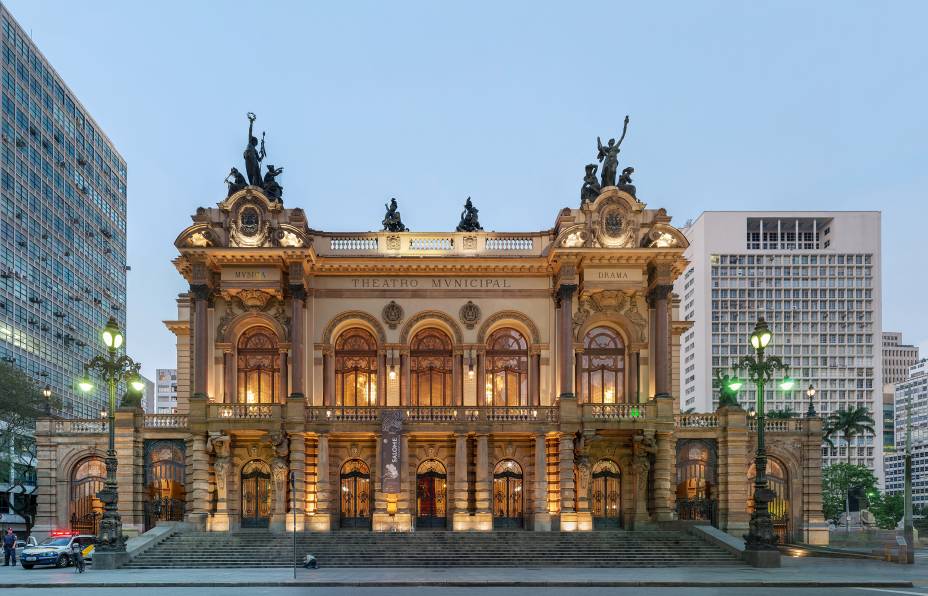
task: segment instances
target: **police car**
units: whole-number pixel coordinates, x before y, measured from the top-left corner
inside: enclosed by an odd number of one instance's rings
[[[56,531],[37,545],[25,548],[20,555],[20,563],[24,569],[31,569],[37,565],[47,565],[59,567],[66,567],[72,564],[72,544],[76,543],[80,545],[85,559],[91,559],[96,537],[92,535],[75,534],[71,532]]]

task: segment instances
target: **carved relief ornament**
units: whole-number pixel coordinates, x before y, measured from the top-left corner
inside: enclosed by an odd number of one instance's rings
[[[593,316],[601,313],[607,316],[605,317],[620,315],[631,324],[636,336],[635,341],[643,342],[647,340],[648,321],[641,311],[647,311],[647,306],[642,304],[644,300],[640,293],[633,291],[611,290],[604,290],[597,292],[585,292],[579,297],[577,309],[573,318],[573,330],[576,338],[583,325]]]

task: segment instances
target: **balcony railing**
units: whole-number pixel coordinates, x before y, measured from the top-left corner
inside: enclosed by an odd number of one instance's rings
[[[800,432],[804,430],[804,420],[799,418],[783,419],[771,419],[767,418],[765,422],[765,432]],[[757,431],[757,419],[748,419],[748,430]]]
[[[279,417],[280,408],[280,404],[218,404],[210,406],[210,419],[245,420],[268,420]]]
[[[492,232],[400,232],[376,232],[340,233],[333,234],[319,233],[314,244],[320,256],[371,256],[375,255],[390,256],[406,254],[421,256],[446,256],[450,254],[499,256],[515,254],[521,256],[541,255],[552,240],[548,232],[530,233]]]
[[[637,404],[583,404],[583,417],[598,420],[639,420],[645,418],[645,410],[644,406]]]
[[[559,419],[559,408],[547,406],[477,407],[453,406],[402,407],[405,423],[477,422],[481,421],[498,422],[546,422],[557,423]],[[306,407],[306,422],[379,422],[381,410],[394,408],[364,407]]]
[[[332,251],[345,252],[370,251],[376,252],[378,248],[378,237],[332,237],[330,240],[330,246]]]
[[[680,414],[675,417],[675,426],[679,428],[716,428],[719,424],[718,414],[706,413],[700,414]]]
[[[144,428],[151,428],[178,429],[183,429],[188,427],[188,416],[185,414],[146,414],[144,417]]]
[[[52,427],[54,430],[54,434],[91,434],[106,433],[108,430],[108,420],[84,419],[60,419],[53,421]]]
[[[310,407],[306,409],[306,422],[375,422],[379,420],[380,408],[374,407]]]
[[[536,421],[557,422],[559,415],[559,409],[551,407],[516,406],[495,407],[495,406],[482,409],[486,416],[486,420],[493,422],[532,422]]]
[[[453,237],[415,237],[410,239],[409,244],[409,250],[414,251],[451,251],[454,247]]]

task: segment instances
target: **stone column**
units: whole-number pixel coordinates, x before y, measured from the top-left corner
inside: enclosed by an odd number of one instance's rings
[[[331,347],[323,350],[323,405],[329,407],[334,406],[336,402],[335,397],[335,370],[334,353]]]
[[[534,471],[535,477],[534,496],[533,529],[537,531],[551,531],[551,522],[547,499],[547,491],[548,487],[547,478],[546,437],[543,433],[535,434],[534,461]]]
[[[294,395],[304,396],[305,390],[305,341],[303,336],[304,324],[304,315],[306,291],[302,283],[295,284],[291,282],[289,289],[291,300],[291,314],[290,337],[292,360],[291,368],[292,382],[292,391]]]
[[[629,403],[639,403],[638,384],[638,352],[637,351],[630,353],[628,372],[628,381],[627,392],[628,390],[626,401]]]
[[[463,405],[463,372],[462,355],[459,351],[455,351],[453,355],[452,386],[452,405],[459,407]]]
[[[803,521],[802,540],[808,544],[827,545],[829,540],[828,525],[825,521],[822,510],[822,453],[821,449],[822,419],[818,417],[812,417],[803,419],[804,432],[802,465],[803,471],[802,500],[802,517]]]
[[[476,474],[476,515],[482,519],[477,520],[478,524],[484,524],[484,527],[478,527],[472,529],[492,530],[492,480],[489,468],[488,433],[477,433],[476,437],[477,441]]]
[[[317,438],[317,467],[316,474],[317,478],[316,495],[316,512],[311,521],[312,531],[331,531],[332,523],[335,518],[335,508],[339,502],[335,498],[333,504],[330,476],[328,433],[318,433]]]
[[[540,405],[539,376],[539,371],[538,364],[540,355],[537,352],[537,348],[531,347],[528,362],[529,367],[528,374],[528,405],[532,406],[536,406]]]
[[[748,448],[749,438],[746,413],[740,407],[724,406],[718,409],[719,424],[718,447],[718,519],[720,529],[740,539],[748,528],[749,515],[746,510],[746,506],[750,484],[747,479],[749,452]]]
[[[561,531],[576,531],[575,497],[574,450],[573,436],[569,434],[561,434],[559,442],[559,458],[561,517]]]
[[[303,531],[305,527],[306,476],[306,465],[305,438],[303,434],[294,433],[289,436],[290,442],[289,448],[290,454],[290,470],[294,477],[294,487],[290,494],[289,513],[285,526],[291,531]]]
[[[455,440],[454,477],[454,518],[456,520],[461,516],[465,518],[468,516],[468,489],[467,476],[468,468],[467,445],[467,433],[459,432],[454,434]],[[466,528],[459,528],[455,520],[454,529],[468,529]]]
[[[207,284],[192,284],[189,289],[194,301],[194,359],[193,366],[194,370],[193,389],[195,394],[207,396],[208,368],[208,301],[211,291]]]
[[[675,455],[675,441],[672,431],[658,431],[656,434],[658,451],[655,455],[655,460],[653,472],[654,476],[654,514],[657,522],[669,521],[672,519],[673,505],[675,501],[674,481],[675,477],[674,471]],[[673,407],[671,402],[668,406]]]
[[[410,374],[409,357],[408,352],[400,355],[400,370],[401,380],[400,405],[404,407],[411,405],[411,383]]]
[[[560,305],[559,309],[558,342],[560,369],[561,395],[575,395],[574,385],[573,348],[573,296],[577,288],[577,284],[562,284],[558,287],[557,296]]]
[[[185,516],[186,520],[194,529],[205,531],[210,500],[209,489],[209,458],[206,447],[206,436],[201,433],[193,433],[187,447],[188,468],[190,472],[187,482],[187,512]],[[191,416],[199,404],[206,401],[202,399],[191,399]]]
[[[486,407],[487,403],[486,398],[486,388],[485,359],[485,353],[481,350],[477,355],[476,381],[477,401],[477,407]]]
[[[223,401],[226,403],[232,403],[236,402],[234,393],[236,370],[234,355],[231,346],[224,349],[223,355],[224,361],[224,394]]]
[[[672,289],[672,285],[654,285],[649,293],[648,298],[654,308],[654,312],[655,344],[652,351],[654,360],[655,380],[655,395],[671,395],[670,349],[672,340],[671,335],[669,300]]]
[[[279,354],[279,372],[280,394],[278,403],[285,403],[289,395],[288,390],[288,383],[289,379],[287,355],[287,350],[281,350]]]
[[[376,398],[378,407],[385,407],[387,404],[387,386],[389,382],[388,371],[385,352],[379,352],[378,357],[377,394]]]

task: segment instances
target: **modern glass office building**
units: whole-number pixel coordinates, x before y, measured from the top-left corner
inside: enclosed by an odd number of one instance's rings
[[[126,163],[99,126],[9,12],[0,4],[2,27],[2,153],[0,198],[0,358],[26,371],[41,386],[49,385],[61,404],[61,414],[70,417],[95,417],[105,404],[104,383],[88,395],[77,391],[76,383],[87,360],[103,349],[98,333],[112,315],[125,327],[126,283]]]

